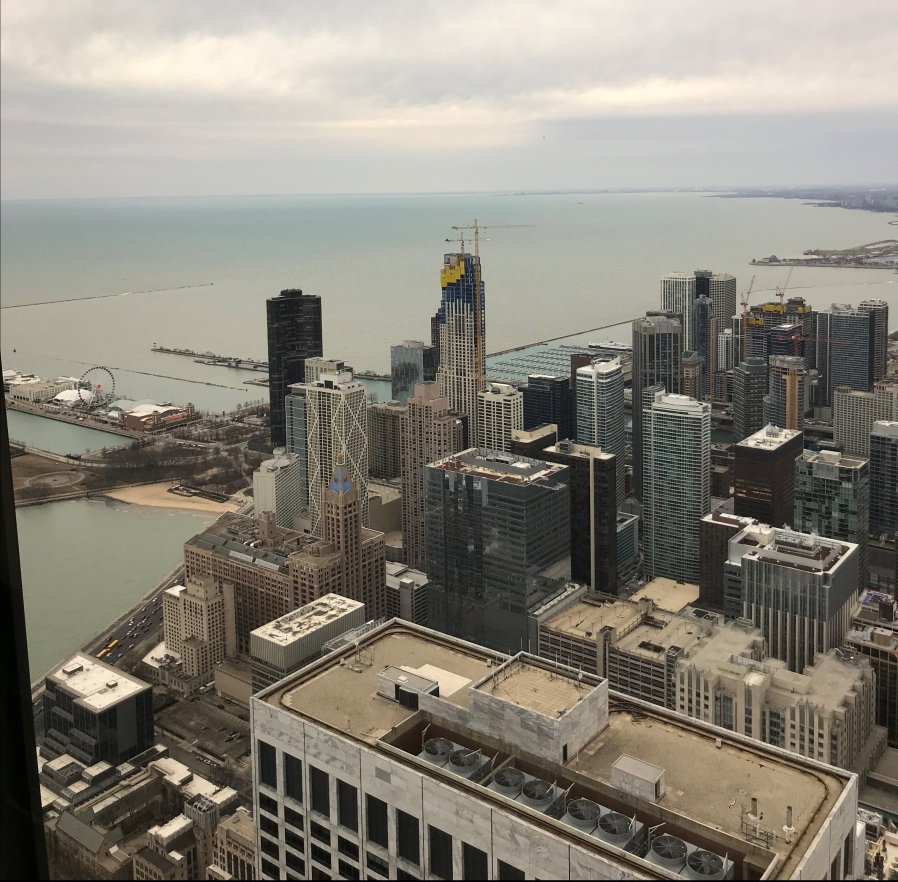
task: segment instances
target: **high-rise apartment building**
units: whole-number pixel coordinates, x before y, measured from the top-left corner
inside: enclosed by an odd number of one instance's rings
[[[308,430],[306,386],[303,382],[289,385],[285,404],[286,426],[286,453],[297,458],[298,491],[300,510],[307,513],[309,508]]]
[[[801,325],[803,337],[813,337],[813,310],[802,297],[791,297],[784,303],[774,301],[752,306],[749,310],[743,327],[742,316],[734,317],[733,322],[734,331],[738,328],[744,344],[742,358],[753,357],[768,357],[771,339],[775,340],[780,334],[774,330],[784,325]],[[810,368],[812,364],[806,363],[805,367]]]
[[[401,424],[407,408],[397,400],[383,403],[368,403],[368,443],[369,477],[387,480],[399,477],[401,473]]]
[[[702,400],[702,381],[704,369],[704,363],[703,356],[697,351],[685,350],[682,357],[682,394],[697,400]]]
[[[701,369],[697,394],[690,396],[702,399],[707,398],[710,392],[710,377],[714,373],[717,356],[716,351],[719,322],[714,316],[713,300],[708,296],[696,296],[693,307],[693,350],[700,359]],[[689,394],[684,388],[684,394]]]
[[[753,518],[763,523],[779,527],[792,526],[795,473],[795,460],[803,453],[803,433],[796,430],[783,429],[770,425],[734,445],[734,512],[737,516]]]
[[[650,578],[663,576],[684,582],[697,583],[700,569],[700,520],[710,511],[710,438],[711,406],[687,397],[657,391],[649,406],[643,400],[644,456],[644,485],[643,500],[645,573]]]
[[[529,615],[532,609],[561,587],[570,574],[570,477],[568,467],[484,449],[474,448],[426,465],[426,570],[431,581],[429,623],[439,630],[491,648],[518,650],[531,638]]]
[[[553,424],[557,426],[558,436],[562,440],[574,438],[576,432],[573,411],[573,397],[570,376],[542,375],[528,375],[528,382],[521,390],[524,397],[524,430],[529,431],[543,425]]]
[[[700,541],[699,594],[698,603],[703,607],[709,607],[716,611],[725,611],[727,607],[725,569],[729,554],[729,541],[738,533],[756,522],[753,518],[733,515],[715,511],[703,517],[700,523]],[[733,617],[741,616],[741,590],[738,596],[738,606]]]
[[[717,320],[719,327],[727,327],[736,313],[737,307],[737,281],[735,276],[724,273],[711,275],[708,284],[708,294],[711,298],[713,303],[713,318]]]
[[[798,356],[774,355],[769,357],[768,378],[768,393],[763,399],[764,422],[787,429],[802,430],[805,416],[810,406],[810,391],[804,359]]]
[[[405,561],[409,566],[419,570],[425,570],[425,466],[463,449],[462,425],[458,417],[449,414],[448,403],[436,381],[417,385],[414,395],[409,398],[401,429],[402,524]]]
[[[485,334],[485,306],[484,285],[480,273],[480,257],[469,254],[445,254],[441,273],[442,298],[440,312],[440,353],[438,378],[443,395],[448,399],[450,409],[468,418],[470,444],[477,445],[478,393],[483,390],[486,361]]]
[[[868,545],[869,527],[870,479],[869,464],[866,459],[830,451],[817,452],[808,450],[795,460],[794,519],[795,530],[853,543],[858,546],[858,584],[855,589],[866,590],[869,584]]]
[[[413,395],[416,384],[435,380],[438,360],[438,349],[421,341],[407,340],[401,344],[391,347],[391,382],[393,399],[403,404]]]
[[[270,406],[271,441],[273,448],[286,445],[286,429],[285,400],[290,384],[305,382],[305,359],[323,354],[321,297],[305,295],[298,289],[285,289],[278,297],[267,299],[267,326]]]
[[[858,549],[856,545],[802,532],[778,529],[761,524],[747,527],[731,539],[727,576],[742,583],[742,617],[751,620],[763,633],[771,656],[786,661],[791,671],[800,672],[813,663],[816,655],[841,646],[848,631],[853,607],[857,597],[858,569]]]
[[[368,444],[367,401],[365,387],[353,379],[351,373],[337,374],[322,374],[315,383],[305,385],[309,488],[309,516],[311,533],[322,536],[322,513],[321,508],[324,490],[330,483],[340,454],[354,488],[358,489],[363,527],[368,524]]]
[[[403,622],[390,622],[251,699],[253,788],[259,879],[297,877],[470,879],[707,878],[806,878],[811,874],[847,879],[863,876],[864,839],[857,829],[857,777],[849,772],[739,737],[711,725],[608,690],[608,680],[523,652],[508,660],[476,646]]]
[[[879,381],[886,376],[887,363],[889,314],[888,302],[883,300],[863,300],[858,307],[859,311],[870,314],[873,327],[874,353],[873,362],[873,382]]]
[[[870,436],[870,507],[869,528],[871,533],[877,534],[884,533],[891,537],[898,533],[898,421],[875,421]]]
[[[642,473],[643,451],[642,408],[637,404],[642,400],[643,390],[660,383],[668,393],[679,394],[681,390],[682,368],[681,360],[685,337],[681,320],[676,313],[648,312],[645,318],[637,318],[633,323],[632,410],[632,444],[634,487],[637,496],[642,498]]]
[[[621,505],[626,496],[625,485],[626,470],[625,451],[624,380],[620,357],[605,361],[600,361],[578,369],[576,373],[577,397],[576,432],[579,443],[599,446],[604,452],[615,457],[617,471],[616,492],[617,504]]]
[[[481,440],[484,448],[499,451],[508,451],[512,431],[523,429],[524,421],[524,398],[522,392],[511,385],[507,384],[488,382],[484,391],[479,392],[477,398],[477,420],[478,424],[477,435]]]
[[[875,384],[872,392],[858,392],[846,387],[838,387],[833,390],[833,439],[842,445],[842,451],[866,457],[870,455],[870,435],[874,421],[898,421],[898,382],[885,380]]]
[[[273,512],[277,524],[288,529],[296,529],[296,518],[308,514],[307,477],[302,474],[302,461],[299,456],[291,454],[282,454],[264,462],[253,474],[253,497],[254,509],[256,513],[268,511]]]
[[[873,313],[855,309],[846,304],[833,304],[830,310],[817,313],[815,365],[819,375],[818,384],[818,403],[827,406],[832,404],[833,389],[844,385],[856,391],[868,391],[873,387],[876,349],[875,331],[877,318]]]
[[[661,278],[661,310],[678,315],[683,329],[682,344],[683,349],[694,349],[693,318],[693,310],[696,293],[696,277],[692,274],[675,272],[667,274]]]
[[[327,359],[322,357],[306,358],[304,373],[304,380],[301,382],[310,383],[316,383],[323,374],[330,374],[353,373],[353,368],[346,365],[341,359]]]
[[[737,442],[755,433],[764,427],[763,401],[768,392],[768,367],[767,360],[763,358],[750,358],[741,362],[733,371],[733,401],[732,405],[733,421],[733,440]]]

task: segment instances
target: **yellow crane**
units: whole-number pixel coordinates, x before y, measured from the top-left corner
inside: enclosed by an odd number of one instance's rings
[[[743,309],[742,322],[742,359],[744,360],[746,356],[747,334],[747,315],[749,299],[753,286],[756,277],[753,275],[747,290],[741,296],[741,304]]]
[[[784,295],[789,284],[794,267],[792,264],[789,268],[785,282],[781,290],[778,286],[776,290],[776,295],[779,299],[780,306],[783,307]]]

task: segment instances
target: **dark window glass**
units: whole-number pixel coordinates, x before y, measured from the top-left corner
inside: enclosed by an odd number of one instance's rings
[[[313,843],[310,847],[311,858],[326,867],[331,868],[331,856],[330,852]]]
[[[313,865],[311,869],[311,878],[314,880],[330,880],[330,876],[322,871],[317,867]]]
[[[259,805],[261,809],[276,817],[278,816],[278,802],[265,794],[261,793],[259,795]]]
[[[304,852],[304,838],[289,830],[285,830],[284,840],[287,845],[299,852]]]
[[[445,880],[453,880],[452,842],[452,836],[439,829],[429,825],[430,873]]]
[[[387,877],[389,876],[389,865],[387,861],[370,852],[366,852],[366,864],[368,869],[381,875]]]
[[[261,740],[257,740],[257,751],[259,782],[265,785],[276,789],[277,785],[276,768],[276,752],[273,746]]]
[[[525,879],[525,872],[500,860],[498,862],[498,876],[499,880],[523,880]]]
[[[264,836],[260,836],[261,850],[266,854],[277,859],[280,857],[280,850],[279,845],[275,842],[270,840]]]
[[[284,818],[286,823],[295,828],[301,830],[304,828],[304,819],[302,814],[286,806],[284,808]]]
[[[359,859],[359,846],[343,837],[338,837],[338,851],[356,861]]]
[[[415,864],[420,864],[419,843],[419,822],[417,818],[401,810],[397,810],[397,850],[398,856]]]
[[[275,837],[275,838],[279,837],[279,826],[276,821],[260,813],[259,818],[259,822],[261,830]]]
[[[344,861],[340,860],[338,862],[338,873],[344,878],[350,880],[356,880],[360,878],[360,872],[358,868]]]
[[[329,829],[315,822],[310,820],[309,827],[310,834],[315,839],[330,846],[331,838]]]
[[[338,823],[350,830],[358,832],[358,792],[355,787],[343,781],[338,779],[337,784],[338,814]]]
[[[285,858],[287,866],[295,870],[302,875],[305,875],[305,864],[304,860],[288,851],[285,854]]]
[[[302,803],[303,799],[302,770],[302,762],[288,753],[283,753],[284,771],[284,794],[297,802]]]
[[[397,868],[397,874],[396,878],[399,880],[417,880],[420,878],[400,868]]]
[[[275,880],[279,879],[279,870],[277,866],[273,864],[265,858],[261,858],[261,866],[262,872],[270,878]]]
[[[326,773],[310,765],[309,769],[312,809],[327,817],[330,817],[329,786],[329,779]]]
[[[383,847],[388,849],[388,835],[387,804],[381,800],[368,794],[366,798],[367,832],[367,839]]]
[[[488,873],[488,858],[485,852],[466,843],[462,843],[463,863],[463,878],[466,880],[478,880],[487,879]]]

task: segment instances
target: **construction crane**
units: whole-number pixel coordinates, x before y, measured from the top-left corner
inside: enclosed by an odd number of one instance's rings
[[[500,224],[480,225],[475,217],[473,224],[465,225],[453,225],[452,229],[462,234],[458,240],[445,240],[448,241],[461,241],[461,254],[464,254],[464,230],[474,230],[474,266],[475,272],[474,321],[475,332],[480,336],[475,347],[475,376],[476,388],[478,392],[483,391],[483,379],[484,375],[482,335],[481,300],[480,292],[481,288],[481,281],[479,255],[480,231],[490,229],[506,229],[511,228],[534,227],[534,224]]]
[[[792,341],[793,345],[793,355],[798,356],[800,345],[807,342],[814,343],[831,343],[846,344],[850,341],[838,338],[820,337],[812,335],[805,335],[800,329],[797,333],[778,335],[774,338],[783,341]]]
[[[778,286],[776,290],[776,295],[779,299],[780,306],[783,307],[784,297],[785,293],[790,281],[792,273],[794,269],[794,265],[790,265],[785,282],[781,290]]]
[[[753,275],[747,290],[741,296],[741,304],[743,309],[742,322],[742,360],[746,358],[747,335],[747,315],[749,299],[756,276]]]

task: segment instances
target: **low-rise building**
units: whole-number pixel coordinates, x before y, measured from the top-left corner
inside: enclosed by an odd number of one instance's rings
[[[139,403],[131,411],[124,413],[121,420],[122,426],[126,429],[152,434],[161,434],[202,419],[202,415],[196,411],[194,405],[179,406],[168,403],[159,404],[149,403]]]
[[[106,880],[132,879],[132,855],[122,848],[123,834],[120,828],[111,829],[97,822],[77,817],[73,812],[66,810],[49,820],[45,826],[49,858],[54,866],[71,878]]]
[[[64,391],[75,390],[78,384],[76,380],[69,378],[59,378],[51,380],[42,380],[34,375],[26,376],[20,375],[10,379],[8,383],[4,377],[4,385],[8,387],[8,394],[13,401],[34,404],[49,401]]]
[[[222,880],[253,880],[255,876],[255,824],[249,812],[241,807],[230,816],[219,823],[216,830],[214,862],[207,870],[207,878]]]
[[[139,880],[193,880],[201,878],[199,871],[200,864],[193,820],[182,814],[163,825],[150,828],[147,834],[147,845],[136,852],[134,858],[134,879]]]

